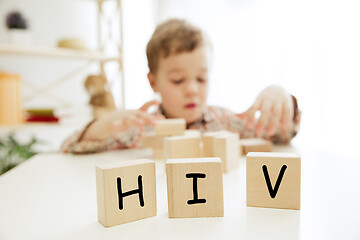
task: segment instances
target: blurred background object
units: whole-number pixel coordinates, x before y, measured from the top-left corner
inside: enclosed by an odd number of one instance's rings
[[[104,115],[114,110],[115,110],[115,106],[113,97],[110,91],[109,90],[108,82],[105,77],[104,75],[91,75],[86,78],[84,85],[88,92],[90,96],[90,100],[89,103],[92,107],[94,117],[99,117]]]
[[[35,155],[37,153],[34,148],[34,145],[38,143],[38,141],[36,138],[32,138],[31,140],[24,143],[20,142],[15,138],[13,134],[9,134],[8,136],[4,137],[0,137],[0,175],[8,171],[16,166],[21,163]]]
[[[8,29],[27,29],[28,27],[27,21],[26,20],[22,15],[20,12],[14,11],[9,13],[8,14],[6,17],[6,25]]]
[[[11,74],[3,72],[0,72],[0,125],[17,125],[23,123],[23,114],[22,93],[21,95],[22,89],[22,84],[21,77],[18,75]]]
[[[29,25],[27,19],[23,16],[21,12],[17,11],[10,11],[6,16],[6,23],[8,38],[8,40],[10,44],[21,45],[31,45],[32,43],[32,34],[29,28]]]
[[[82,39],[78,38],[65,38],[67,39],[62,39],[58,41],[58,47],[74,49],[81,50],[87,50],[85,42]]]
[[[51,123],[55,123],[59,122],[59,118],[55,115],[55,110],[50,108],[46,109],[42,109],[27,109],[26,112],[26,122],[38,122]]]

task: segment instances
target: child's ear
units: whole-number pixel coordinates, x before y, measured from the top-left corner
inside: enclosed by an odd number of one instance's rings
[[[147,75],[149,82],[150,85],[154,92],[157,92],[155,77],[156,76],[152,73],[150,71]]]

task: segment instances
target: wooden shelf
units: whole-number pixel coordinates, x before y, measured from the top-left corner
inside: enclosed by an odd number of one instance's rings
[[[103,62],[112,61],[120,61],[121,59],[116,56],[109,56],[106,54],[101,52],[88,50],[77,50],[61,48],[55,48],[35,46],[24,46],[4,44],[0,44],[0,54],[13,54],[20,55],[39,56],[46,57],[65,58],[80,59],[95,60]]]

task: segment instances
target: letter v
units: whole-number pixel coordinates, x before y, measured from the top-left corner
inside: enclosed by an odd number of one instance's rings
[[[286,165],[283,165],[281,169],[274,188],[273,190],[272,186],[268,172],[267,167],[268,166],[264,165],[262,167],[266,182],[271,198],[275,198],[276,195],[280,186],[280,184],[282,180],[284,174],[287,167]]]

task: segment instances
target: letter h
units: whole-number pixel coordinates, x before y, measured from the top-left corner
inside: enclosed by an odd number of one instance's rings
[[[134,194],[139,194],[139,198],[140,206],[142,207],[144,206],[143,189],[142,181],[142,177],[140,174],[138,177],[138,189],[136,189],[126,192],[122,193],[121,179],[119,176],[117,179],[117,185],[119,204],[119,209],[122,210],[123,208],[123,198]]]

